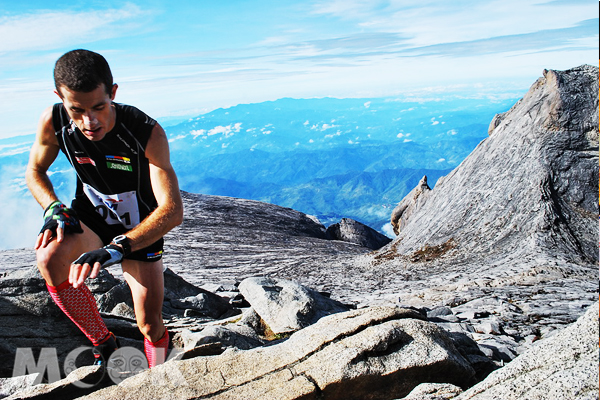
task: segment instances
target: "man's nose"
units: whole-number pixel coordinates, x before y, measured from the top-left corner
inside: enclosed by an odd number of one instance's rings
[[[97,122],[97,118],[95,113],[93,112],[87,112],[83,114],[83,121],[85,125],[89,127],[95,125]]]

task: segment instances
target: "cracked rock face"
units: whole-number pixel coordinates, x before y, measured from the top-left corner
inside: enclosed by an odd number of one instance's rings
[[[396,250],[400,255],[414,252],[426,244],[431,246],[443,244],[452,238],[458,243],[455,259],[487,261],[504,256],[521,257],[535,253],[546,253],[579,262],[597,262],[597,238],[592,237],[588,220],[598,215],[598,67],[586,66],[567,71],[548,71],[513,108],[505,113],[489,137],[483,141],[463,163],[439,182],[422,205],[418,204],[396,239]]]
[[[598,67],[582,66],[565,71],[546,71],[532,86],[526,95],[508,111],[494,119],[490,127],[490,135],[452,172],[439,180],[431,192],[421,184],[401,202],[396,214],[400,234],[391,244],[368,256],[358,257],[356,263],[382,278],[380,297],[415,306],[435,307],[442,306],[472,308],[474,312],[490,311],[502,328],[516,341],[522,343],[526,337],[544,337],[554,329],[574,321],[598,298]]]
[[[83,399],[134,398],[140,400],[155,398],[190,399],[204,397],[213,399],[248,398],[271,398],[280,400],[306,398],[348,399],[349,392],[356,398],[385,399],[403,396],[423,380],[436,379],[466,387],[472,382],[475,372],[454,346],[447,333],[433,324],[421,320],[423,316],[411,310],[389,307],[375,307],[331,315],[292,335],[287,341],[273,346],[240,352],[227,352],[219,356],[171,362],[140,374],[120,385],[101,390]],[[186,380],[166,379],[169,371],[178,370]],[[165,384],[154,386],[155,390],[148,392],[148,386],[162,380]]]
[[[575,323],[553,337],[526,352],[505,367],[494,372],[484,381],[459,396],[456,400],[490,400],[494,399],[517,400],[525,398],[533,400],[550,399],[598,399],[598,368],[599,356],[597,344],[598,338],[598,303],[596,303]]]

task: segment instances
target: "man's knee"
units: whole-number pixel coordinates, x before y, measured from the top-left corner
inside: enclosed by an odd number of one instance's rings
[[[61,258],[61,249],[57,245],[55,241],[53,241],[45,247],[40,248],[36,250],[36,257],[38,268],[41,270],[52,270],[54,266],[58,264]]]
[[[72,255],[72,248],[63,244],[59,244],[54,240],[45,247],[39,248],[36,252],[37,267],[48,284],[56,286],[67,280],[73,256]]]

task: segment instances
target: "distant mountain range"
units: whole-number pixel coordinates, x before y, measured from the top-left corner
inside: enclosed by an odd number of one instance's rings
[[[509,109],[516,99],[501,101],[458,99],[450,101],[404,102],[391,99],[286,99],[219,109],[167,129],[175,167],[180,178],[182,189],[192,192],[254,199],[292,208],[318,217],[326,225],[345,217],[353,218],[381,231],[388,231],[383,227],[389,220],[391,210],[426,174],[431,185],[458,165],[487,134],[489,123],[495,114]]]
[[[178,174],[181,189],[190,192],[254,199],[292,208],[316,216],[327,226],[344,217],[352,218],[388,234],[392,232],[386,227],[393,207],[426,175],[431,186],[455,167],[486,137],[489,124],[495,114],[508,110],[517,99],[498,100],[457,98],[453,100],[411,102],[381,98],[359,99],[284,99],[261,103],[240,105],[211,112],[165,128],[169,138],[173,164]],[[17,235],[7,232],[0,234],[0,248],[30,247],[39,228],[41,211],[27,190],[24,180],[24,172],[34,135],[0,139],[0,176],[5,184],[0,189],[3,202],[12,210],[22,210],[19,214],[8,213],[0,217],[4,226],[18,225],[23,234]],[[74,195],[75,177],[63,156],[51,167],[50,176],[60,198],[66,201]]]

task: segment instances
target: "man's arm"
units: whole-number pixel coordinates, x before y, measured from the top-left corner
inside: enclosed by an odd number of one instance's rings
[[[26,171],[26,181],[29,189],[36,200],[41,206],[44,209],[54,202],[58,200],[51,182],[47,174],[49,168],[55,160],[60,150],[54,131],[52,123],[52,107],[48,107],[42,114],[39,121],[35,140],[30,152],[29,162]],[[52,232],[48,230],[38,237],[35,248],[45,247],[52,238]],[[63,236],[63,228],[57,229],[57,240],[61,243]]]
[[[126,233],[133,251],[141,249],[150,245],[158,240],[175,227],[181,224],[183,220],[183,206],[176,174],[171,164],[168,141],[165,132],[161,126],[157,123],[154,128],[146,147],[146,156],[149,160],[151,182],[153,191],[159,206],[136,227]]]

